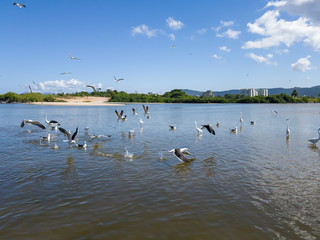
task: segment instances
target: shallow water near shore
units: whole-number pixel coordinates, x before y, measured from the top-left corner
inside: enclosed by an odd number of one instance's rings
[[[143,113],[142,104],[130,104],[123,106],[46,106],[18,104],[0,104],[0,145],[0,239],[217,239],[320,239],[320,150],[318,146],[311,146],[307,139],[318,137],[317,131],[320,126],[320,108],[317,104],[150,104],[150,120]],[[87,149],[78,148],[73,144],[69,144],[61,133],[28,125],[20,129],[22,119],[38,120],[45,125],[45,112],[50,120],[58,120],[62,127],[73,132],[79,125],[78,143],[88,142]],[[185,147],[190,148],[189,164],[182,163],[168,150]],[[201,137],[197,133],[194,121],[200,124],[212,124],[217,135],[209,134],[205,129]],[[117,121],[115,113],[116,108],[119,112],[123,109],[127,117],[127,122]],[[40,137],[52,133],[52,142],[40,142]],[[289,119],[290,137],[286,138],[286,119]],[[91,134],[112,135],[92,140]],[[176,131],[169,131],[169,125],[176,124]],[[230,128],[238,128],[237,134],[230,133]],[[137,109],[138,115],[132,116],[132,107]],[[240,111],[245,121],[240,123]],[[128,134],[134,128],[134,134]],[[256,121],[252,126],[249,121]],[[126,155],[126,151],[134,156]],[[140,117],[144,123],[139,123]],[[216,127],[218,121],[221,127]]]

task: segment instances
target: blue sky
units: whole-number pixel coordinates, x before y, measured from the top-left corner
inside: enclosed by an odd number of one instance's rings
[[[280,0],[276,1],[258,0],[227,0],[223,1],[185,0],[144,0],[139,1],[121,0],[114,1],[90,0],[49,0],[45,1],[35,0],[21,1],[27,8],[20,8],[8,0],[2,0],[0,4],[0,78],[2,85],[0,93],[11,91],[19,93],[28,92],[28,84],[37,92],[72,92],[84,90],[91,91],[86,85],[91,84],[104,90],[109,88],[121,91],[144,93],[148,92],[161,93],[177,88],[190,89],[204,91],[209,89],[215,91],[244,88],[307,87],[319,85],[320,15],[320,0]],[[125,79],[117,83],[113,81],[114,76]],[[71,60],[69,54],[81,60]],[[60,74],[64,72],[71,72],[71,74]]]

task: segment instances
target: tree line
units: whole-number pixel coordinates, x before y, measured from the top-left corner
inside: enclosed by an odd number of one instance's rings
[[[206,97],[202,96],[199,97],[188,95],[180,89],[175,89],[162,95],[151,93],[146,94],[144,93],[127,93],[123,91],[109,90],[105,92],[93,92],[89,93],[84,91],[73,93],[44,94],[38,93],[31,93],[19,94],[11,92],[0,95],[0,102],[13,103],[40,102],[46,102],[63,101],[63,98],[95,96],[98,97],[108,97],[110,102],[142,103],[146,102],[153,103],[297,103],[320,102],[320,98],[300,97],[296,91],[289,95],[283,93],[278,95],[260,96],[249,97],[238,94],[227,94],[223,96]]]

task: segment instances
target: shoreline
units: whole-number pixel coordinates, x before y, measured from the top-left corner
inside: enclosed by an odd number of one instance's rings
[[[49,105],[56,106],[121,106],[126,104],[120,103],[110,103],[107,101],[111,98],[101,97],[93,97],[90,96],[86,97],[82,97],[62,98],[57,98],[57,100],[63,100],[63,102],[30,102],[25,104],[36,105],[46,105],[51,106]]]

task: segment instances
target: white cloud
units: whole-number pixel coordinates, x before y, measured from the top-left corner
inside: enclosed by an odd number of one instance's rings
[[[219,49],[222,51],[229,52],[232,50],[230,49],[229,49],[225,46],[220,46]]]
[[[311,56],[307,56],[306,58],[302,58],[298,59],[299,60],[295,63],[291,64],[291,66],[294,70],[299,71],[306,72],[304,71],[311,70],[310,66],[311,64],[309,60],[310,57],[311,59]]]
[[[198,35],[199,34],[203,34],[207,32],[207,29],[205,28],[201,28],[203,29],[197,30]]]
[[[228,27],[233,25],[235,23],[232,21],[222,21],[221,19],[220,23],[222,27]]]
[[[172,17],[170,17],[166,19],[166,21],[168,25],[171,28],[169,29],[175,30],[179,30],[185,25],[180,21],[173,20],[175,19]]]
[[[249,53],[247,56],[254,60],[255,62],[259,63],[272,64],[272,62],[270,61],[273,56],[272,54],[267,54],[267,56],[266,57],[259,55],[257,55],[253,53]],[[275,64],[274,62],[273,64]]]
[[[172,33],[168,35],[171,40],[174,41],[176,40],[174,39],[176,39],[174,34]]]
[[[280,15],[278,10],[267,11],[267,12],[253,23],[248,23],[249,32],[261,35],[265,38],[254,41],[248,41],[241,47],[245,49],[254,48],[266,48],[278,46],[281,44],[284,44],[288,47],[292,46],[295,43],[303,41],[305,43],[313,47],[314,49],[319,50],[320,48],[320,27],[312,24],[308,19],[301,17],[294,21],[287,21],[283,19],[277,19]]]
[[[223,57],[216,55],[218,54],[213,54],[212,57],[216,59],[221,59]]]
[[[72,80],[63,80],[47,81],[38,83],[39,89],[43,92],[57,93],[62,92],[74,92],[81,91],[85,90],[87,84],[83,82],[79,81],[75,79],[70,79]]]
[[[133,28],[132,31],[132,35],[134,36],[138,34],[144,35],[148,37],[148,38],[155,37],[156,37],[159,31],[158,29],[149,29],[149,27],[147,25],[143,24]]]
[[[233,31],[235,30],[228,29],[228,30],[222,33],[217,33],[216,36],[219,37],[225,37],[235,39],[237,39],[239,35],[242,32],[238,31]]]

